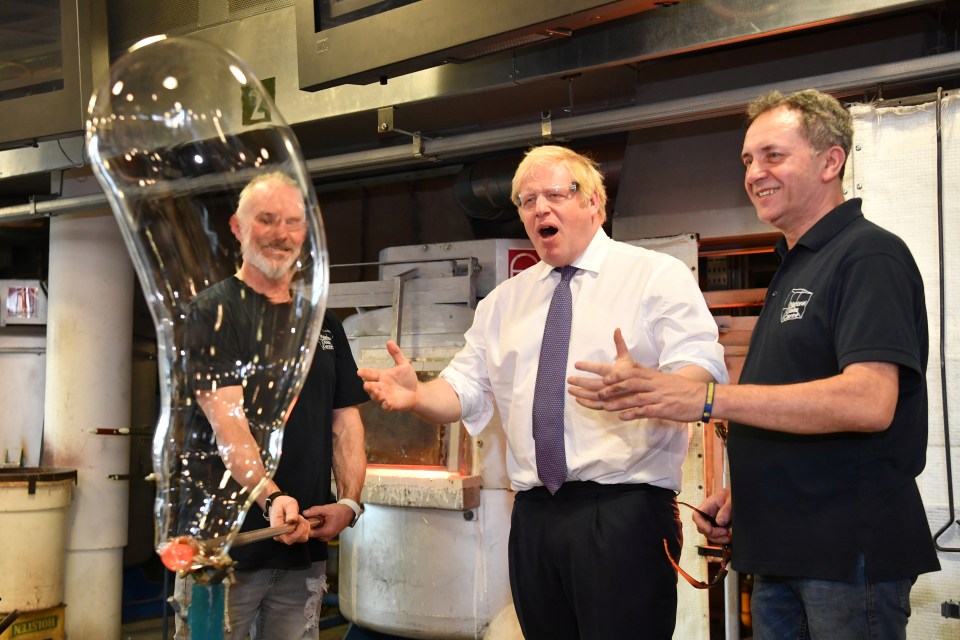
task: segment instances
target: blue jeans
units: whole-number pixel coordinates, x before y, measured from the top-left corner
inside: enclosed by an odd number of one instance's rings
[[[751,604],[754,640],[905,640],[907,623],[911,612],[909,598],[913,580],[906,579],[877,583],[867,583],[865,579],[864,559],[861,553],[858,563],[856,577],[853,583],[825,580],[784,578],[775,576],[755,575]]]
[[[326,590],[325,562],[313,562],[309,569],[297,570],[264,569],[253,571],[236,571],[236,583],[228,585],[226,593],[226,622],[230,629],[223,634],[226,640],[244,640],[248,636],[254,640],[313,640],[319,637],[319,617],[323,596]],[[186,613],[192,577],[176,578],[175,595]],[[188,636],[186,627],[178,617],[176,621],[175,640],[186,640]]]

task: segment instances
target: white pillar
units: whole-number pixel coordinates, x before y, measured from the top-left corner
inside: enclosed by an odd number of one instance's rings
[[[122,552],[127,540],[128,482],[108,479],[111,474],[126,474],[129,469],[129,437],[91,434],[90,429],[129,427],[132,345],[133,268],[115,220],[108,209],[89,213],[57,217],[50,220],[50,239],[44,444],[43,466],[76,468],[78,472],[78,482],[69,514],[65,573],[66,635],[72,640],[119,640],[121,633]]]

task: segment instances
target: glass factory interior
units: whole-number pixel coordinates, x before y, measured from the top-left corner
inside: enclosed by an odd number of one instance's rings
[[[420,381],[434,380],[461,346],[479,299],[537,258],[510,196],[512,174],[528,149],[544,143],[565,145],[597,160],[609,191],[605,231],[611,238],[672,254],[688,264],[716,321],[732,382],[738,378],[768,286],[780,263],[773,249],[781,234],[758,219],[743,184],[744,107],[769,90],[819,89],[838,98],[853,114],[855,137],[843,182],[845,196],[863,198],[865,216],[905,239],[924,277],[929,327],[929,431],[925,469],[917,480],[942,570],[922,575],[913,588],[908,638],[960,638],[960,537],[952,465],[960,440],[960,249],[960,98],[960,0],[678,0],[170,0],[5,0],[0,8],[0,563],[0,618],[14,626],[7,594],[34,579],[53,601],[17,613],[50,633],[23,638],[173,638],[172,575],[159,561],[156,546],[154,447],[164,397],[164,347],[152,309],[157,291],[145,291],[93,165],[87,134],[91,95],[129,48],[149,36],[193,39],[227,49],[255,73],[273,102],[231,95],[222,107],[258,127],[290,126],[321,213],[329,280],[325,306],[341,318],[359,367],[380,367],[392,362],[383,344],[393,336],[416,362]],[[506,548],[513,502],[500,420],[476,437],[459,423],[437,424],[363,404],[367,462],[363,517],[330,545],[320,638],[493,638],[494,622],[511,604]],[[730,571],[722,587],[699,592],[680,580],[676,638],[709,640],[751,638],[750,575]],[[719,422],[692,424],[681,498],[695,505],[728,482]],[[33,521],[13,498],[27,469],[54,469],[39,478],[67,492],[43,520]],[[682,565],[701,580],[720,572],[721,549],[700,535],[684,512]],[[40,577],[19,572],[20,559],[34,552],[47,558]],[[203,151],[185,144],[175,153],[200,157]]]

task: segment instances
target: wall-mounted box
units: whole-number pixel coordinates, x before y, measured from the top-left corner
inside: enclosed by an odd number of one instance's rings
[[[22,280],[0,280],[0,326],[13,325],[46,325],[47,311],[47,298],[46,293],[39,280]]]

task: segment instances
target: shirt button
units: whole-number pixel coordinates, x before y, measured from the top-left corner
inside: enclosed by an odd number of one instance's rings
[[[777,292],[778,291],[774,290],[771,295],[773,296],[771,297],[775,297],[777,296]]]

